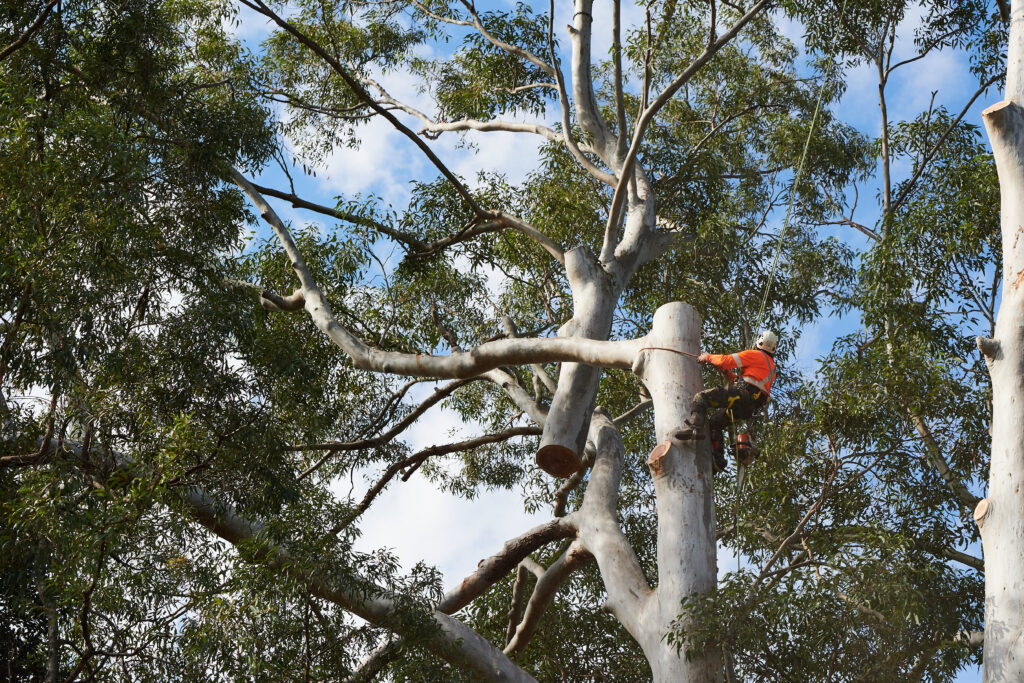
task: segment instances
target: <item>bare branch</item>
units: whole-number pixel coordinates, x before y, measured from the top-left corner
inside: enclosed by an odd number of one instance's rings
[[[469,604],[505,576],[515,567],[524,572],[524,567],[521,563],[528,562],[530,553],[551,542],[575,535],[575,529],[568,520],[556,519],[540,525],[506,542],[498,553],[480,562],[476,571],[461,581],[458,587],[448,592],[435,608],[437,612],[447,614],[456,612]],[[376,667],[380,660],[386,660],[403,642],[395,641],[377,650],[360,668],[370,670]],[[523,584],[517,576],[517,585]],[[356,679],[351,680],[370,680],[365,678]]]
[[[594,91],[591,69],[591,48],[593,16],[592,12],[593,0],[576,0],[574,8],[573,26],[568,27],[572,43],[572,60],[571,67],[573,96],[577,109],[577,118],[584,131],[592,138],[595,149],[604,163],[611,167],[615,164],[615,146],[610,143],[612,136],[600,113]]]
[[[312,444],[306,444],[287,447],[287,450],[299,451],[326,450],[337,452],[359,450],[378,447],[389,442],[422,415],[428,409],[450,395],[456,390],[481,378],[468,378],[470,379],[457,380],[435,389],[432,395],[426,399],[418,406],[390,429],[375,437],[356,441],[344,442],[327,442]],[[299,479],[303,478],[323,464],[318,462],[299,475]]]
[[[942,147],[948,137],[959,124],[975,101],[991,86],[996,83],[1004,74],[1000,73],[992,77],[978,88],[957,116],[950,124],[931,148],[925,153],[910,179],[903,184],[903,188],[891,205],[889,212],[897,210],[909,197],[928,164]]]
[[[821,492],[815,501],[808,509],[795,527],[792,533],[780,544],[775,552],[765,563],[749,590],[746,601],[747,605],[753,600],[758,588],[765,578],[767,578],[772,567],[794,542],[801,540],[804,528],[807,523],[819,510],[831,491],[831,484],[838,466],[830,470],[823,484]]]
[[[539,426],[543,427],[547,419],[547,410],[531,397],[512,375],[498,368],[485,372],[482,376],[502,388],[514,403]]]
[[[529,570],[521,563],[517,568],[517,574],[514,582],[510,608],[508,615],[509,622],[507,629],[505,641],[506,645],[511,642],[515,634],[517,626],[521,621],[523,616],[524,606],[523,602],[525,598],[527,578],[529,574]]]
[[[618,493],[624,465],[624,447],[617,428],[603,411],[595,411],[591,423],[590,437],[594,445],[595,459],[581,509],[568,516],[577,526],[582,547],[592,553],[597,560],[608,595],[606,607],[632,635],[640,632],[640,614],[643,604],[652,593],[632,548],[619,525],[617,517]]]
[[[944,548],[939,552],[945,557],[954,560],[981,572],[985,572],[984,562],[982,559],[952,548]]]
[[[279,238],[299,280],[306,303],[305,308],[321,331],[352,358],[354,366],[360,369],[422,377],[468,378],[478,375],[500,366],[567,361],[605,367],[629,368],[637,350],[643,346],[643,340],[604,341],[582,338],[507,339],[484,343],[470,351],[443,356],[380,351],[369,347],[338,322],[313,278],[288,229],[251,183],[232,168],[232,178],[250,197]],[[499,219],[525,229],[516,219],[499,215]]]
[[[908,58],[890,66],[887,66],[885,76],[887,80],[889,76],[894,70],[900,67],[917,61],[924,58],[934,49],[940,45],[942,41],[954,35],[962,30],[958,27],[950,31],[937,37],[927,45],[914,57]]]
[[[553,499],[553,515],[556,517],[564,517],[567,513],[567,507],[569,495],[581,484],[585,476],[593,465],[594,461],[594,451],[592,445],[589,443],[581,460],[582,464],[579,470],[570,476],[555,493]]]
[[[578,569],[584,566],[594,557],[577,541],[572,544],[544,573],[538,580],[525,609],[523,619],[518,625],[514,635],[503,650],[507,655],[522,651],[536,632],[542,618],[563,583]]]
[[[617,130],[617,155],[621,158],[625,157],[627,150],[626,142],[627,128],[623,87],[621,31],[621,0],[613,0],[613,43],[612,47],[614,71],[613,77],[614,81]]]
[[[554,13],[554,0],[550,0],[549,11],[548,41],[550,58],[554,67],[553,75],[556,81],[558,96],[561,112],[562,138],[565,145],[577,162],[594,177],[608,185],[614,188],[616,181],[615,176],[599,168],[590,161],[580,149],[572,138],[571,107],[565,85],[564,77],[555,52],[553,33]]]
[[[361,215],[343,211],[306,200],[293,193],[285,192],[261,185],[251,184],[261,194],[288,201],[293,207],[305,209],[374,230],[406,245],[417,251],[427,251],[431,246],[408,233],[394,229],[379,221]]]
[[[446,613],[454,613],[466,606],[490,587],[505,576],[530,554],[548,543],[575,535],[576,530],[571,521],[563,518],[544,523],[505,543],[498,553],[480,562],[476,572],[462,580],[457,588],[449,591],[438,605],[437,610]]]
[[[637,417],[653,407],[653,400],[647,399],[637,404],[618,417],[614,418],[613,422],[617,428],[621,428]]]
[[[485,445],[503,442],[518,436],[539,435],[542,431],[537,427],[515,427],[507,430],[477,437],[459,442],[422,449],[413,455],[393,463],[367,492],[359,505],[330,531],[328,535],[336,535],[346,528],[366,510],[380,493],[395,476],[404,470],[403,481],[407,481],[416,470],[430,457],[466,451]]]
[[[534,377],[539,379],[549,391],[553,394],[557,391],[557,384],[540,364],[532,364],[531,367],[534,373]],[[513,320],[508,315],[503,315],[501,319],[503,327],[508,338],[518,338],[520,334]]]
[[[925,421],[908,408],[907,413],[911,421],[922,440],[929,458],[939,474],[956,496],[961,505],[968,510],[973,510],[980,499],[969,492],[965,486],[950,469],[944,457],[938,444]]]
[[[385,643],[372,652],[353,674],[345,679],[344,683],[371,683],[389,662],[397,655],[405,641],[400,638],[390,637]]]

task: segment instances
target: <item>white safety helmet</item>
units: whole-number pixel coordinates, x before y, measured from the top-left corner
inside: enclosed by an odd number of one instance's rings
[[[776,334],[769,330],[763,330],[758,337],[756,344],[757,348],[773,354],[778,344],[778,338]]]

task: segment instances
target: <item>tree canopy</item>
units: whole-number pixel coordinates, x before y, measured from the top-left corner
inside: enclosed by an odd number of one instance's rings
[[[725,680],[949,680],[979,660],[986,591],[972,510],[988,476],[992,388],[974,336],[993,336],[1000,286],[998,180],[974,114],[1004,85],[1007,19],[1003,2],[761,2],[513,4],[453,1],[11,0],[0,2],[0,589],[0,645],[13,680],[342,679],[495,680],[649,681],[659,670],[618,604],[603,552],[576,520],[607,500],[602,533],[614,527],[646,586],[665,585],[666,499],[645,459],[662,439],[656,402],[635,356],[663,304],[684,301],[700,315],[699,345],[714,352],[751,347],[759,325],[780,331],[779,376],[766,416],[751,424],[762,453],[738,493],[732,468],[714,479],[712,545],[743,559],[712,587],[680,600],[661,639],[683,659],[707,658]],[[382,490],[422,476],[447,495],[472,498],[492,488],[515,491],[529,512],[552,510],[551,522],[480,550],[488,559],[462,583],[425,564],[403,568],[390,550],[357,551],[361,517]],[[311,181],[338,151],[362,146],[383,121],[424,164],[404,196],[316,196]],[[541,139],[536,167],[519,179],[482,159],[476,177],[461,177],[450,162],[492,132]],[[410,441],[408,427],[442,404],[480,431],[467,440],[425,448]],[[907,83],[939,53],[966,65],[971,85],[912,99]],[[533,461],[539,446],[572,447],[584,466],[567,480],[549,477]],[[851,80],[869,75],[880,117],[874,130],[848,118]],[[840,332],[808,370],[795,366],[798,343],[841,315]],[[257,41],[240,37],[238,25],[267,20],[269,33]],[[419,84],[413,100],[402,100],[388,83],[401,76]],[[711,478],[705,445],[683,454]]]

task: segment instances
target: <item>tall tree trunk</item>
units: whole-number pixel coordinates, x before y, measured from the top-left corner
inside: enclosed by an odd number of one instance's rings
[[[1024,681],[1024,471],[1024,239],[1024,140],[1024,4],[1019,0],[1013,4],[1009,43],[1005,100],[986,109],[983,116],[993,150],[1000,183],[1003,260],[1002,301],[996,322],[995,339],[978,338],[978,344],[986,359],[993,385],[992,446],[988,498],[979,502],[974,515],[980,529],[984,549],[986,592],[984,658],[984,682]]]
[[[647,387],[654,402],[656,438],[660,441],[648,461],[655,487],[658,516],[657,556],[658,560],[658,585],[645,606],[642,619],[646,637],[640,642],[652,666],[655,681],[711,682],[721,679],[721,661],[717,652],[706,652],[703,656],[691,658],[680,656],[664,637],[680,614],[684,598],[709,594],[717,583],[715,517],[709,444],[707,440],[683,442],[674,441],[671,436],[681,428],[691,409],[692,396],[703,387],[701,371],[693,358],[669,351],[654,349],[642,352],[635,369]],[[651,345],[694,353],[699,351],[702,326],[700,317],[689,304],[671,303],[658,308],[652,326]]]

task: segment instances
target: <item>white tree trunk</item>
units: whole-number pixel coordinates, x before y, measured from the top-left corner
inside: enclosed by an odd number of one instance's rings
[[[1009,46],[1006,100],[986,109],[983,116],[993,150],[1000,182],[1003,259],[1002,299],[993,340],[979,338],[978,343],[988,364],[993,386],[992,450],[988,498],[979,502],[974,515],[980,529],[984,549],[986,592],[984,652],[984,682],[1024,682],[1024,482],[1024,238],[1024,82],[1024,5],[1018,0],[1013,6]]]
[[[664,636],[679,615],[684,598],[710,593],[717,583],[715,518],[710,451],[708,440],[681,442],[672,440],[672,435],[681,428],[690,411],[693,395],[704,387],[699,367],[694,358],[664,350],[652,349],[642,353],[634,369],[647,386],[654,403],[656,436],[659,442],[648,461],[656,491],[658,518],[657,556],[659,573],[658,585],[644,611],[643,620],[647,636],[642,644],[657,681],[716,681],[722,677],[721,659],[715,651],[687,661],[665,643]],[[695,353],[699,352],[702,321],[691,306],[677,302],[664,305],[655,312],[649,345]]]
[[[551,474],[562,477],[571,476],[579,466],[589,430],[589,423],[602,373],[601,368],[580,363],[563,363],[544,429],[537,457],[538,464]],[[619,292],[613,281],[586,247],[579,247],[566,253],[566,270],[573,296],[574,316],[558,332],[559,337],[604,340],[608,337]],[[562,463],[574,464],[564,470],[558,466]]]

